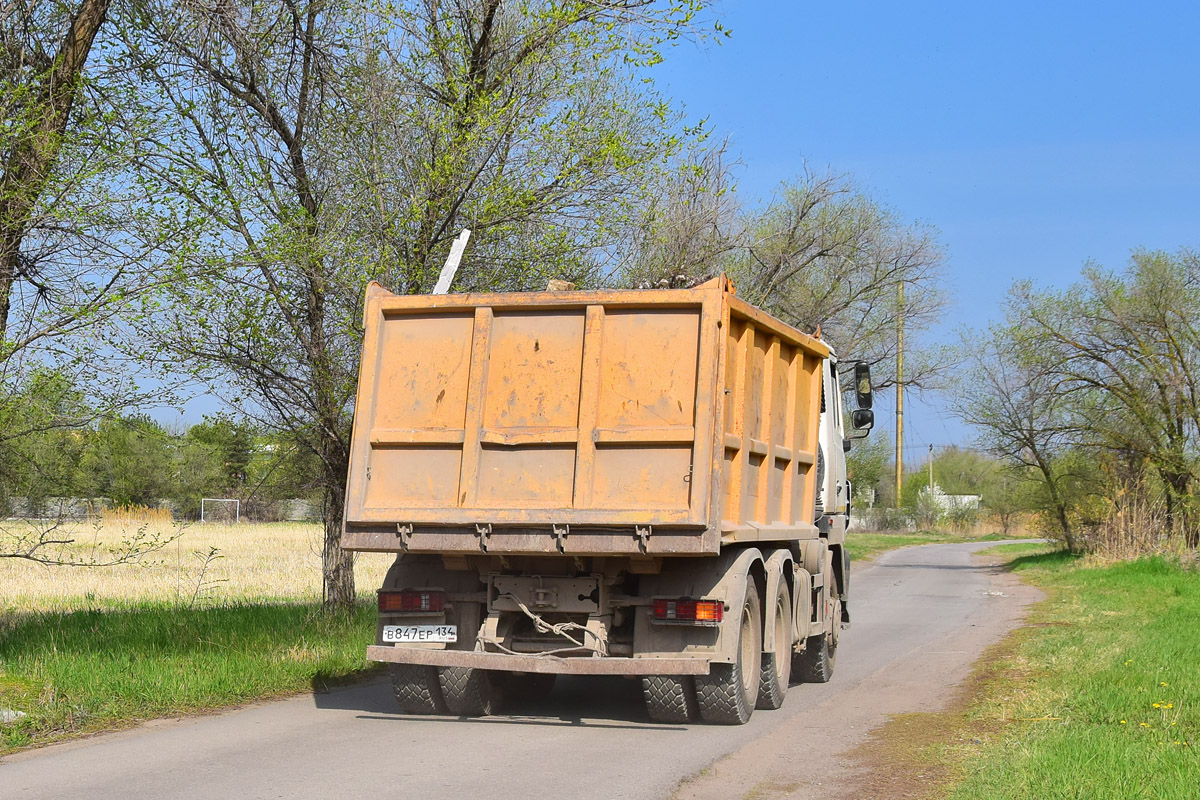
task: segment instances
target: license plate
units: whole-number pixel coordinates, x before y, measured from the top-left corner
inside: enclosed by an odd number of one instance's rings
[[[453,643],[457,642],[457,627],[453,625],[384,625],[382,635],[382,641],[386,643],[413,643],[418,642]]]

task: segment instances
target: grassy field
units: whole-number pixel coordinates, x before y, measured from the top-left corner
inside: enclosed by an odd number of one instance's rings
[[[1012,568],[1048,594],[998,662],[988,666],[981,695],[970,704],[957,730],[924,757],[956,764],[958,779],[938,796],[959,800],[1046,798],[1085,798],[1089,800],[1190,799],[1200,795],[1200,573],[1159,558],[1110,565],[1090,564],[1042,546],[1021,544],[996,548],[1012,557]]]
[[[140,531],[166,538],[177,537],[163,548],[136,563],[105,567],[48,567],[17,559],[0,559],[0,616],[17,611],[65,611],[124,608],[146,602],[193,605],[213,602],[314,601],[321,599],[320,554],[322,530],[318,523],[173,524],[166,520],[115,515],[98,524],[75,523],[61,531],[77,541],[69,550],[84,559],[94,552],[102,552]],[[359,554],[356,564],[356,581],[361,594],[373,596],[393,558],[385,554]],[[9,530],[28,523],[4,522]]]
[[[202,711],[300,691],[349,679],[369,668],[363,656],[374,635],[374,594],[392,557],[363,553],[356,563],[356,582],[363,601],[354,614],[327,615],[320,612],[320,525],[284,524],[190,525],[164,549],[137,563],[103,568],[46,567],[18,560],[0,560],[0,708],[22,711],[28,716],[0,728],[0,753],[94,731],[117,728],[146,719]],[[118,542],[131,533],[130,525],[170,525],[164,521],[110,520],[102,526],[83,525],[75,531],[80,554]]]

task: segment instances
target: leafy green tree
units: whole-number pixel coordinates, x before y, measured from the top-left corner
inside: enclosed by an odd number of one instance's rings
[[[90,471],[103,461],[129,475],[129,464],[138,465],[138,460],[124,453],[124,459],[100,458],[99,432],[80,426],[64,427],[63,420],[85,420],[94,417],[84,392],[73,383],[71,375],[41,366],[26,372],[24,380],[0,407],[0,559],[22,559],[46,565],[99,566],[129,563],[161,548],[176,537],[172,534],[144,530],[128,531],[122,542],[110,548],[82,553],[74,549],[77,527],[64,523],[71,510],[55,504],[54,498],[94,494],[100,489],[96,474]],[[148,491],[130,484],[129,502],[152,495],[166,473],[153,471],[155,465],[169,467],[169,456],[164,452],[160,457],[151,457],[151,469],[140,474],[143,480],[159,481]],[[14,495],[24,498],[28,506],[21,511],[34,514],[34,519],[8,519],[5,507]],[[148,434],[157,426],[148,425]]]
[[[198,446],[211,455],[219,467],[219,478],[215,488],[237,491],[244,487],[248,479],[248,467],[251,460],[254,442],[254,431],[250,425],[225,415],[204,418],[203,422],[188,428],[185,438],[188,442]]]
[[[72,495],[78,490],[80,478],[77,467],[84,447],[84,438],[81,431],[61,428],[61,419],[86,418],[88,414],[84,396],[62,372],[41,368],[31,371],[22,385],[0,407],[0,502],[7,497],[21,496],[41,515],[51,515],[54,510],[45,507],[44,502],[47,497]]]
[[[171,493],[174,461],[173,444],[162,427],[148,417],[135,416],[101,421],[90,437],[82,459],[81,468],[88,481],[86,485],[89,495],[109,497],[117,505],[154,505]]]
[[[1080,445],[1101,448],[1116,457],[1141,459],[1152,469],[1165,490],[1167,520],[1172,529],[1185,534],[1189,547],[1200,546],[1200,519],[1196,519],[1195,488],[1200,472],[1200,254],[1185,248],[1177,253],[1136,251],[1122,273],[1107,272],[1091,264],[1084,271],[1083,282],[1065,291],[1036,291],[1026,284],[1015,288],[1014,308],[1021,309],[1017,341],[1026,350],[1041,349],[1055,393],[1071,404],[1071,426]]]
[[[878,500],[880,496],[879,491],[891,473],[894,456],[893,442],[888,437],[876,435],[855,442],[847,456],[847,474],[852,483],[855,497],[862,497],[867,489],[874,491]]]
[[[913,512],[921,503],[921,498],[929,495],[929,474],[927,468],[922,468],[905,475],[899,506]]]
[[[1053,527],[1073,552],[1077,549],[1077,536],[1071,513],[1071,475],[1065,457],[1075,440],[1069,401],[1057,389],[1043,348],[1025,346],[1032,343],[1020,335],[1019,304],[1009,301],[1009,324],[993,326],[986,334],[967,337],[963,348],[966,355],[964,366],[956,372],[952,393],[954,413],[978,430],[983,445],[1009,464],[1028,470],[1040,484]]]
[[[1081,282],[1065,290],[1035,290],[1029,283],[1015,286],[1009,300],[1006,323],[969,342],[970,360],[955,391],[959,416],[980,428],[985,443],[1006,460],[1034,471],[1042,488],[1036,493],[1070,548],[1078,548],[1077,525],[1095,523],[1103,497],[1111,508],[1117,493],[1132,484],[1144,490],[1162,489],[1167,525],[1193,548],[1200,542],[1200,522],[1196,518],[1195,485],[1200,472],[1200,325],[1200,256],[1186,249],[1176,253],[1135,251],[1126,270],[1118,274],[1087,266]]]
[[[1034,499],[1030,492],[1031,482],[1021,470],[1002,465],[993,474],[982,489],[982,505],[994,515],[1001,525],[1001,532],[1008,535],[1013,525],[1021,514],[1036,510]]]
[[[165,299],[168,323],[159,313],[144,330],[172,358],[272,429],[300,444],[317,459],[325,520],[323,570],[327,605],[354,603],[352,560],[340,547],[354,382],[359,356],[363,289],[372,277],[406,294],[430,290],[452,239],[463,226],[474,230],[472,249],[454,284],[461,289],[536,287],[549,275],[584,278],[617,237],[614,222],[650,167],[680,145],[678,135],[662,129],[668,106],[633,76],[636,69],[656,62],[666,41],[692,34],[700,2],[507,3],[496,0],[383,4],[304,2],[206,4],[142,1],[121,29],[141,112],[177,127],[145,148],[140,167],[159,186],[155,193],[191,209],[207,226],[182,249],[195,260],[185,270],[206,277],[174,283]]]
[[[947,494],[982,495],[1001,467],[1001,462],[994,458],[976,450],[957,447],[952,445],[936,451],[933,461],[934,482]]]

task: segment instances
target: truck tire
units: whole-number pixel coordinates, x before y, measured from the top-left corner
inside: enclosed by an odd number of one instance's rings
[[[403,712],[411,714],[446,714],[447,710],[443,697],[436,669],[433,667],[409,664],[389,664],[389,672],[397,702]]]
[[[830,632],[808,638],[805,651],[796,655],[793,660],[793,670],[803,682],[814,683],[824,683],[829,681],[832,677],[836,660],[837,643],[841,622],[841,599],[837,597],[833,613],[833,624]]]
[[[736,661],[731,664],[713,664],[708,675],[695,677],[696,692],[700,716],[705,722],[723,724],[744,724],[750,719],[758,697],[762,648],[762,617],[756,579],[751,576],[747,578],[745,596],[741,604],[739,636],[736,646]]]
[[[642,680],[643,697],[648,715],[654,721],[664,723],[684,723],[693,722],[700,718],[693,679],[686,676],[644,676]]]
[[[791,600],[786,581],[781,578],[775,596],[775,653],[762,653],[758,694],[755,708],[762,709],[779,709],[784,702],[790,681],[792,661],[792,627]]]
[[[483,669],[460,667],[444,667],[437,670],[442,695],[449,713],[459,716],[486,716],[498,709],[500,701],[499,687],[492,673]]]

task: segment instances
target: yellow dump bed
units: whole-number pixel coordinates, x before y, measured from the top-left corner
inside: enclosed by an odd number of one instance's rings
[[[366,296],[364,343],[352,439],[343,545],[355,550],[506,554],[651,555],[716,554],[724,542],[815,537],[813,514],[821,365],[827,346],[738,299],[724,275],[694,289],[395,296],[373,283]]]

